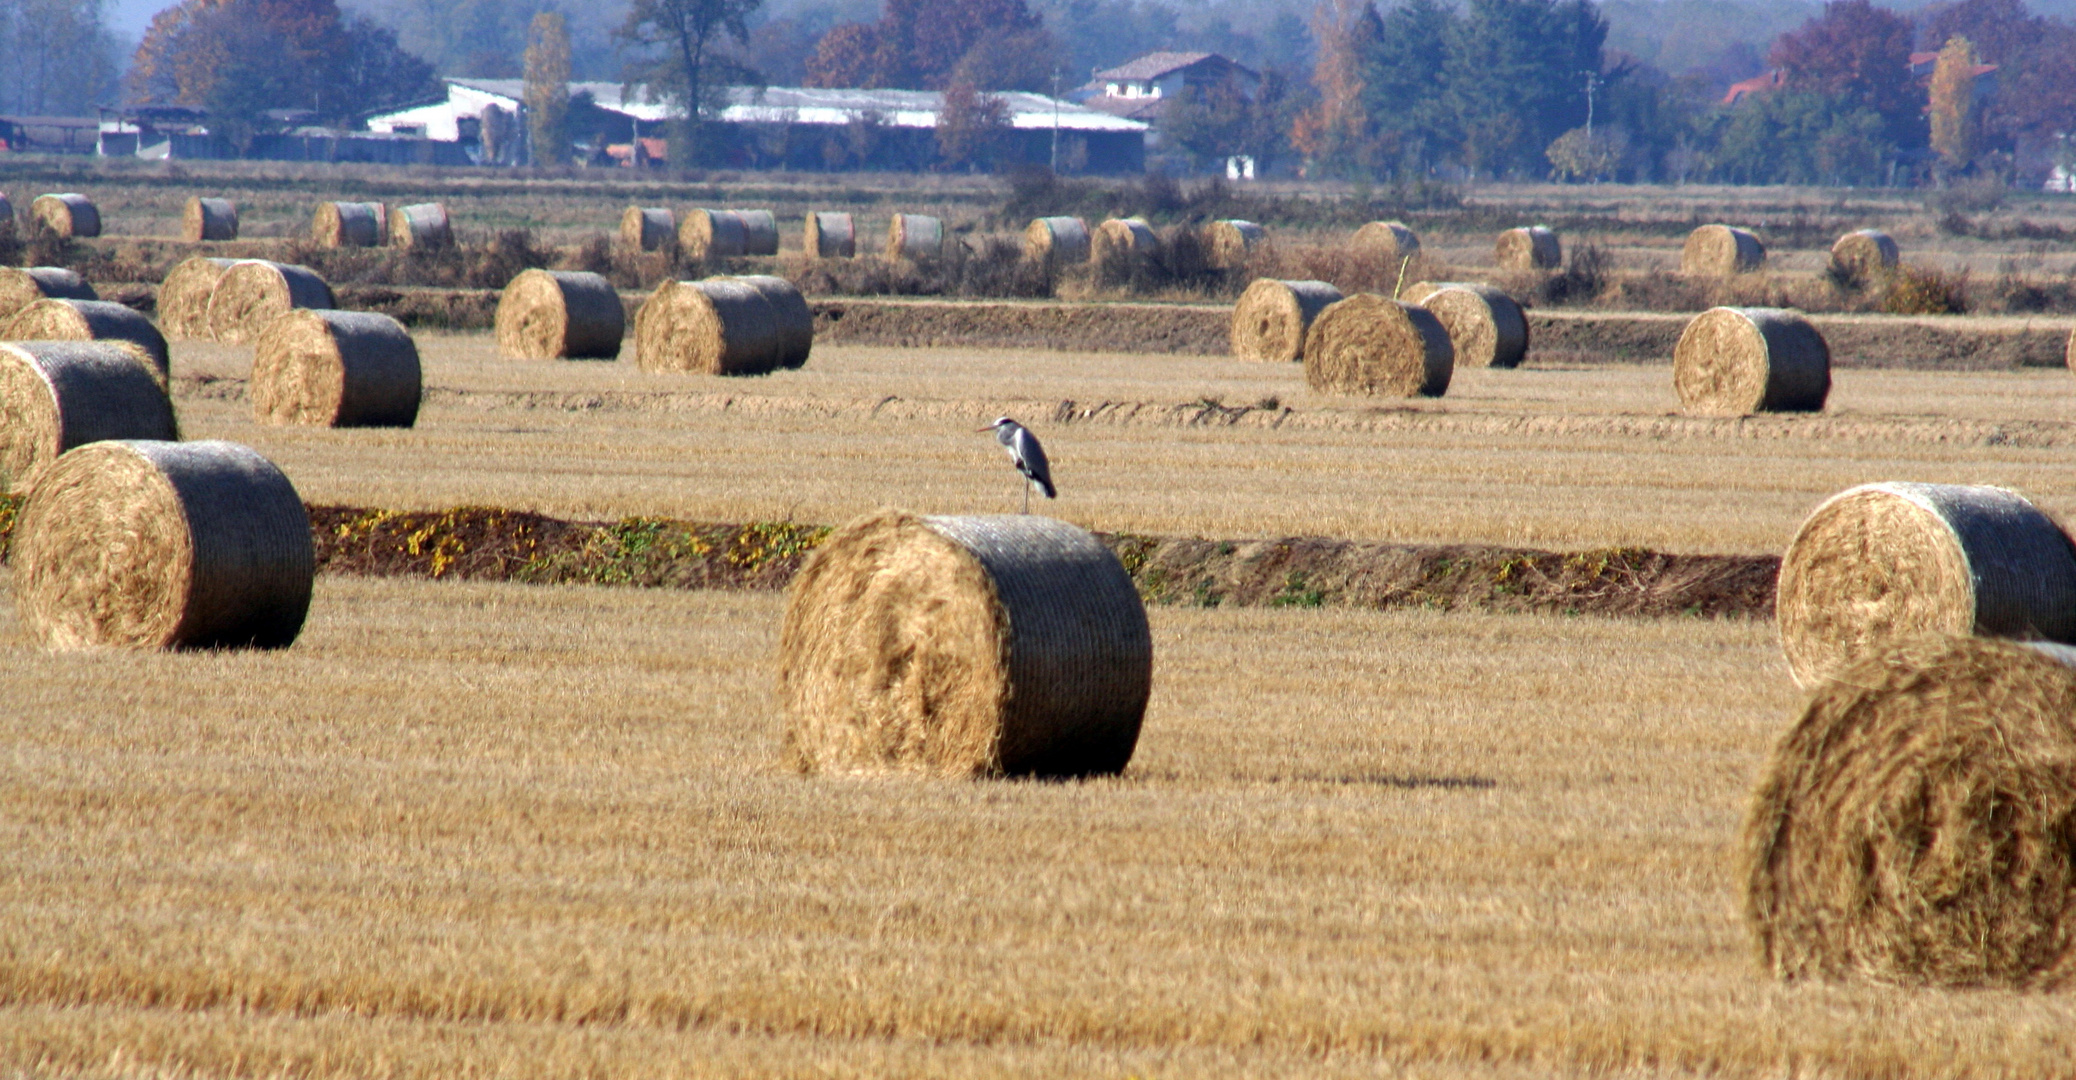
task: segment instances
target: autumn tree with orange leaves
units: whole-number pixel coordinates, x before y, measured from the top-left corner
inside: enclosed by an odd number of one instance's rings
[[[1383,24],[1371,0],[1322,0],[1313,11],[1311,26],[1318,50],[1313,82],[1319,101],[1295,120],[1290,139],[1300,154],[1324,171],[1343,173],[1367,172],[1372,167],[1373,131],[1364,103],[1368,62],[1383,45]]]
[[[1939,54],[1929,86],[1930,144],[1947,170],[1964,168],[1974,157],[1977,126],[1975,91],[1977,61],[1972,44],[1965,37],[1954,37],[1946,42]]]

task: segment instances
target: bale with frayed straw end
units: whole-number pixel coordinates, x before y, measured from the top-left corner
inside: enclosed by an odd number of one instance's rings
[[[262,423],[335,427],[411,427],[415,422],[422,395],[422,371],[414,340],[400,322],[382,313],[299,309],[278,317],[257,339],[250,389],[255,418]]]
[[[1780,644],[1798,684],[1813,687],[1848,665],[1914,637],[1931,634],[2076,640],[2076,551],[2058,524],[2019,494],[1995,487],[1881,482],[1853,488],[1825,500],[1802,525],[1783,558],[1775,596]]]
[[[1516,271],[1537,271],[1559,269],[1562,264],[1562,248],[1560,239],[1554,231],[1544,226],[1509,228],[1498,235],[1495,248],[1495,263],[1501,270]]]
[[[1410,286],[1403,299],[1427,309],[1439,319],[1450,336],[1456,365],[1469,367],[1514,368],[1521,363],[1529,346],[1529,327],[1523,310],[1507,293],[1492,286],[1474,283],[1420,283]]]
[[[1719,307],[1700,314],[1686,326],[1675,348],[1673,368],[1675,388],[1686,414],[1730,417],[1762,412],[1822,411],[1831,385],[1829,349],[1825,339],[1802,314],[1788,309]]]
[[[1746,230],[1718,224],[1700,226],[1692,231],[1683,246],[1679,273],[1700,276],[1725,276],[1755,271],[1763,267],[1766,257],[1765,249],[1755,235]]]
[[[750,256],[774,256],[779,253],[780,235],[774,212],[767,210],[733,210],[742,225],[744,233],[744,254]]]
[[[736,376],[766,374],[778,368],[785,356],[776,310],[762,290],[737,278],[719,277],[697,282],[665,281],[637,311],[635,334],[637,365],[644,371]]]
[[[402,206],[389,216],[389,238],[391,246],[407,249],[420,248],[428,249],[450,247],[454,241],[451,219],[443,204],[429,203]]]
[[[1105,220],[1098,228],[1092,239],[1091,260],[1101,266],[1114,269],[1123,269],[1140,260],[1151,258],[1157,251],[1159,243],[1149,224],[1140,218],[1117,219]]]
[[[810,259],[853,258],[856,253],[856,228],[852,215],[848,213],[809,212],[804,221],[803,250]]]
[[[612,359],[618,357],[625,332],[625,312],[616,290],[606,278],[595,273],[529,269],[516,276],[501,293],[495,320],[498,347],[505,356],[521,359]]]
[[[759,290],[771,306],[779,338],[779,367],[795,369],[803,367],[811,353],[814,336],[814,315],[802,292],[791,282],[779,277],[767,275],[750,275],[735,279]]]
[[[1800,717],[1773,749],[1747,811],[1742,848],[1746,919],[1764,966],[1781,979],[1863,979],[1919,987],[2048,990],[2066,987],[2076,970],[2076,667],[2076,650],[2056,645],[1936,636],[1863,660],[1814,693]]]
[[[1863,278],[1894,269],[1899,264],[1900,255],[1898,246],[1888,234],[1875,229],[1861,229],[1844,235],[1835,242],[1830,253],[1831,265],[1837,270],[1855,277]]]
[[[17,610],[31,636],[50,649],[281,648],[294,643],[308,612],[316,561],[308,516],[294,487],[276,467],[248,447],[225,442],[107,441],[70,451],[47,470],[20,511],[11,553]]]
[[[1235,303],[1230,324],[1231,353],[1237,359],[1283,363],[1302,361],[1307,332],[1320,312],[1345,297],[1338,288],[1326,282],[1256,279]]]
[[[656,251],[678,232],[674,213],[666,208],[629,207],[623,214],[619,230],[622,246],[631,251]]]
[[[1026,258],[1050,268],[1089,261],[1090,252],[1090,232],[1085,221],[1075,217],[1047,217],[1033,220],[1025,231],[1024,251]]]
[[[312,241],[324,248],[371,247],[380,245],[387,230],[387,212],[382,203],[322,202],[313,216]]]
[[[162,386],[170,376],[169,350],[165,338],[146,316],[122,304],[93,300],[47,299],[33,303],[9,320],[0,338],[16,341],[100,341],[126,349],[138,362],[148,366]]]
[[[182,222],[182,239],[191,242],[236,240],[239,233],[239,217],[236,205],[232,200],[220,198],[191,197],[185,205]]]
[[[711,259],[740,257],[747,253],[747,232],[741,217],[731,210],[694,209],[688,213],[679,226],[678,241],[681,254],[688,259]]]
[[[31,203],[30,216],[51,233],[60,238],[90,238],[100,236],[102,231],[101,217],[95,204],[85,196],[77,193],[42,194]]]
[[[1208,265],[1213,269],[1230,270],[1245,267],[1254,249],[1266,239],[1266,231],[1260,226],[1252,222],[1236,219],[1215,220],[1205,229],[1205,247]]]
[[[276,319],[291,310],[300,308],[327,309],[337,306],[329,285],[309,268],[256,260],[241,260],[226,270],[211,293],[209,323],[216,340],[226,344],[245,344],[255,339]]]
[[[1357,294],[1328,306],[1317,316],[1306,336],[1303,359],[1307,382],[1313,389],[1327,392],[1387,396],[1443,396],[1453,375],[1454,352],[1447,331],[1434,314],[1419,306],[1371,294]]]
[[[1420,244],[1416,233],[1399,221],[1379,221],[1366,224],[1358,229],[1353,236],[1352,244],[1357,251],[1367,256],[1382,259],[1394,267],[1420,252]]]
[[[95,300],[99,297],[92,287],[73,269],[58,267],[0,267],[0,319],[10,318],[34,302],[45,298]]]
[[[890,259],[903,259],[916,262],[929,262],[941,258],[944,246],[944,231],[941,219],[931,216],[897,213],[892,216],[888,229],[885,256]]]
[[[214,340],[214,332],[209,321],[209,305],[216,285],[236,260],[198,256],[183,261],[167,274],[159,289],[156,305],[160,329],[171,340]]]
[[[844,525],[811,555],[790,588],[779,648],[779,691],[787,713],[784,750],[792,765],[807,773],[899,772],[943,776],[1088,776],[1122,772],[1134,751],[1150,689],[1152,646],[1142,600],[1117,558],[1088,532],[1064,522],[1032,515],[925,517],[887,509]]]
[[[108,439],[178,440],[179,436],[174,410],[162,385],[126,350],[101,342],[35,341],[0,345],[0,492],[27,490],[49,464],[71,448]]]

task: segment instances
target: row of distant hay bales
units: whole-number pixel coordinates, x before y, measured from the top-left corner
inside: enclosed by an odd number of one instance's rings
[[[669,208],[629,207],[623,214],[620,227],[621,245],[629,250],[654,251],[674,240],[681,255],[695,260],[778,255],[781,237],[775,214],[768,210],[723,210],[694,208],[681,217]],[[886,257],[923,263],[943,256],[946,231],[941,220],[928,215],[894,214],[890,221],[882,250]],[[853,258],[858,254],[860,235],[853,214],[835,212],[809,212],[802,221],[802,253],[813,259]]]
[[[398,248],[428,248],[453,244],[452,222],[443,204],[429,203],[401,206],[392,211],[382,203],[322,202],[313,215],[311,240],[324,247],[373,247],[385,243]],[[91,238],[103,235],[100,209],[83,194],[66,193],[41,195],[31,204],[29,216],[51,234],[65,238]],[[236,240],[240,233],[240,217],[235,201],[222,198],[195,196],[187,200],[182,215],[182,239],[191,242]],[[13,228],[13,206],[0,194],[0,227]]]
[[[667,281],[651,293],[635,314],[634,325],[637,364],[645,371],[751,376],[804,365],[812,352],[814,315],[799,289],[782,278],[767,275],[715,276],[701,281]],[[497,340],[502,354],[521,359],[613,359],[619,355],[625,328],[621,298],[604,277],[588,272],[529,270],[517,276],[501,294],[496,317]]]

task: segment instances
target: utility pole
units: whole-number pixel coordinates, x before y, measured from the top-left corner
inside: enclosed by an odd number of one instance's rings
[[[1059,125],[1059,113],[1060,69],[1056,66],[1051,76],[1053,122],[1051,139],[1050,170],[1056,175],[1058,171]]]
[[[1600,74],[1596,71],[1588,70],[1580,72],[1585,76],[1585,92],[1588,109],[1585,127],[1585,132],[1589,139],[1592,134],[1594,115],[1594,102],[1595,94],[1601,82]]]

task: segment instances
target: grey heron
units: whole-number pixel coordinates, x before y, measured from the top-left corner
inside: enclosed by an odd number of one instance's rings
[[[977,430],[982,432],[993,431],[1018,472],[1027,480],[1023,487],[1023,512],[1028,514],[1030,487],[1035,484],[1048,499],[1056,498],[1056,489],[1050,475],[1049,464],[1042,446],[1034,434],[1010,417],[1004,416],[995,420],[991,425]]]

